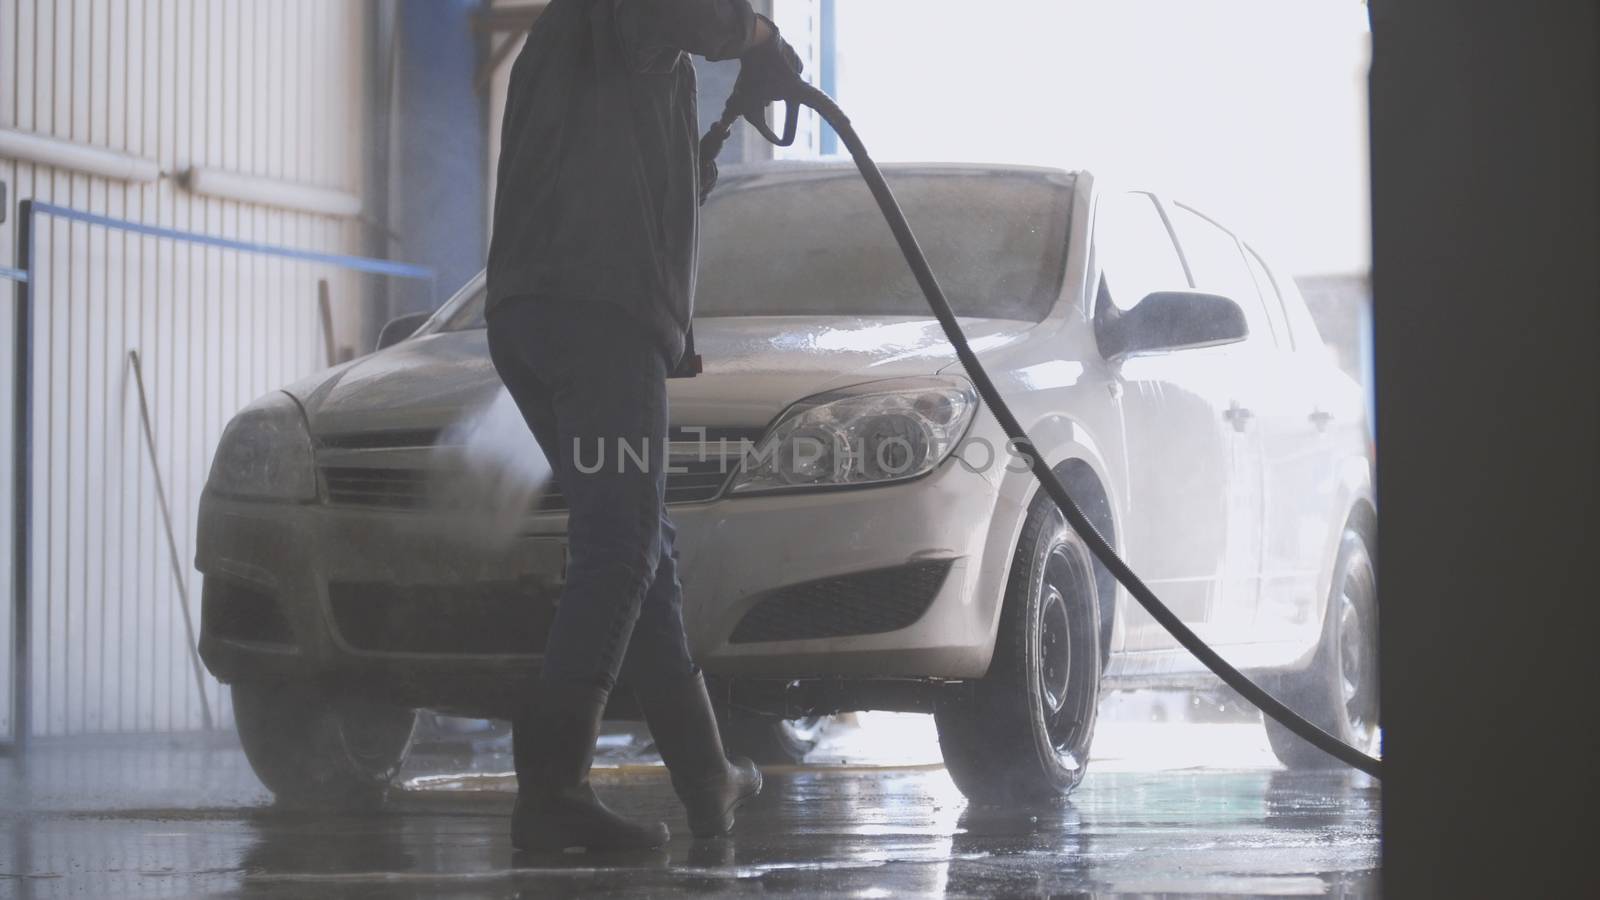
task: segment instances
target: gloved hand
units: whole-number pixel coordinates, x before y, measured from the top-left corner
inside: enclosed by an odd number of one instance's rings
[[[764,109],[769,103],[791,97],[791,88],[798,80],[799,74],[803,72],[803,63],[792,47],[768,20],[772,37],[748,51],[741,59],[741,69],[732,94],[739,101],[741,112],[747,114]]]
[[[744,116],[775,144],[780,142],[765,123],[765,107],[778,100],[790,100],[790,119],[797,113],[792,96],[792,87],[798,83],[804,65],[798,55],[781,35],[774,24],[764,16],[759,16],[765,29],[771,33],[768,39],[752,48],[742,57],[740,74],[724,109],[723,118],[708,131],[700,143],[700,173],[699,200],[703,205],[718,181],[718,169],[715,161],[730,133],[730,128],[739,116]]]

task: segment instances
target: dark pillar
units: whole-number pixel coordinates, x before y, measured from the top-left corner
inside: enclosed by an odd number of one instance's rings
[[[1598,896],[1600,881],[1589,837],[1597,814],[1600,731],[1593,720],[1600,677],[1596,586],[1600,394],[1600,13],[1595,3],[1488,3],[1457,0],[1371,0],[1375,55],[1371,76],[1375,305],[1384,725],[1384,893],[1392,897]]]

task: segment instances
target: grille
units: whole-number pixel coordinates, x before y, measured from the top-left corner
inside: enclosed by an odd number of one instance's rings
[[[318,441],[322,447],[332,449],[369,450],[378,449],[421,448],[429,447],[437,444],[443,432],[438,429],[405,429],[322,435]]]
[[[330,503],[337,505],[364,506],[401,509],[422,507],[427,499],[427,473],[423,470],[413,469],[342,466],[324,466],[322,472]]]
[[[952,560],[934,560],[812,581],[782,588],[765,594],[741,620],[730,638],[731,644],[786,641],[884,633],[911,626],[925,614],[944,583],[952,565]]]
[[[676,427],[668,436],[673,443],[673,467],[679,470],[668,474],[665,491],[667,504],[706,501],[717,497],[747,447],[760,438],[761,429],[706,429],[703,438],[700,429],[688,430]],[[380,458],[372,465],[352,465],[331,461],[319,466],[330,505],[393,509],[419,509],[429,502],[429,473],[424,467],[384,465]],[[426,446],[437,439],[438,432],[380,432],[367,435],[336,435],[320,439],[325,450],[352,450],[415,449],[419,444]],[[569,505],[554,482],[536,503],[536,510],[565,511]],[[335,454],[347,460],[351,454]]]
[[[272,596],[265,591],[216,576],[209,576],[204,580],[202,592],[202,629],[217,638],[248,642],[288,645],[295,644],[291,626]]]
[[[327,587],[335,625],[344,641],[358,650],[374,652],[425,653],[472,655],[526,655],[542,653],[555,611],[556,589],[531,582],[488,582],[465,585],[400,585],[364,582],[333,582]]]

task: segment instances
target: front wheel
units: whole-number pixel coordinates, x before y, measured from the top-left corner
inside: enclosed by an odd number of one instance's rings
[[[1013,557],[991,669],[983,679],[954,688],[936,704],[935,718],[946,767],[959,789],[975,804],[1028,804],[1054,801],[1076,788],[1085,773],[1098,704],[1102,666],[1097,582],[1089,549],[1048,499],[1041,497],[1031,508]]]
[[[237,729],[244,752],[258,778],[280,801],[328,806],[362,806],[381,799],[401,767],[411,742],[417,715],[411,710],[327,697],[311,684],[289,681],[254,681],[233,684],[232,695]]]
[[[1380,751],[1381,735],[1379,720],[1377,655],[1378,615],[1375,568],[1367,541],[1357,530],[1349,529],[1344,533],[1334,574],[1322,634],[1310,668],[1281,678],[1281,700],[1314,724],[1363,753],[1376,757]],[[1269,718],[1264,722],[1274,754],[1290,769],[1332,768],[1342,764]]]

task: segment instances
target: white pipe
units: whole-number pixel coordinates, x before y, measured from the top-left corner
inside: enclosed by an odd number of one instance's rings
[[[202,167],[191,167],[185,174],[185,185],[194,193],[243,202],[346,218],[358,216],[363,208],[359,196],[338,190]]]
[[[0,157],[65,169],[123,181],[142,182],[156,181],[162,175],[157,161],[81,142],[62,139],[14,129],[0,128]]]

